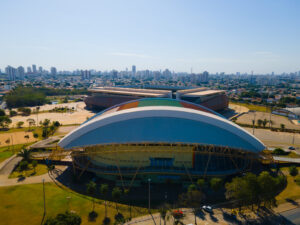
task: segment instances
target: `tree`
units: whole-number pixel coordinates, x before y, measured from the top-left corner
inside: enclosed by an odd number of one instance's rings
[[[0,109],[0,116],[5,116],[6,114],[4,110],[2,109]]]
[[[33,133],[34,138],[38,138],[40,136],[36,133]]]
[[[31,127],[34,126],[35,126],[35,120],[31,118],[27,119],[27,120],[29,127],[29,131]]]
[[[121,189],[118,187],[114,187],[112,191],[112,197],[116,204],[116,209],[118,213],[118,201],[120,200],[122,193]]]
[[[192,184],[188,186],[188,192],[192,191],[197,190],[197,186],[194,184]]]
[[[297,167],[295,166],[290,166],[289,169],[289,174],[294,177],[297,176],[299,172],[298,171]]]
[[[288,152],[286,152],[282,149],[281,148],[277,148],[273,150],[272,153],[272,154],[277,155],[287,155]]]
[[[59,214],[54,218],[49,218],[45,221],[44,225],[80,225],[81,223],[81,217],[75,213],[66,211],[64,214]]]
[[[17,124],[17,128],[21,128],[23,126],[24,122],[23,121],[19,121]]]
[[[216,193],[221,188],[223,184],[223,180],[220,178],[212,178],[210,181],[210,185],[211,189],[215,191]]]
[[[9,147],[10,142],[10,138],[9,138],[5,140],[5,142]]]
[[[165,206],[161,207],[159,209],[160,216],[163,220],[164,221],[164,225],[166,225],[166,218],[168,210]]]
[[[3,129],[7,128],[9,125],[10,124],[12,123],[11,119],[7,116],[0,116],[0,127]]]
[[[29,116],[31,113],[31,109],[30,108],[26,108],[20,107],[22,108],[18,108],[18,111],[22,113],[23,116]]]
[[[108,184],[101,184],[100,189],[100,194],[104,197],[105,201],[105,218],[107,218],[107,199],[106,201],[107,197],[107,194],[109,189]]]
[[[130,191],[131,190],[127,188],[125,189],[124,190],[124,196],[128,196]],[[132,217],[131,208],[131,203],[129,199],[129,205],[130,217],[130,221]]]
[[[45,119],[42,123],[42,126],[47,127],[49,126],[50,122],[50,120],[49,119]]]
[[[267,119],[264,119],[262,122],[263,127],[265,128],[268,122]]]
[[[31,164],[32,164],[32,166],[34,169],[34,173],[36,173],[36,168],[38,164],[36,160],[33,160]]]
[[[18,154],[18,156],[23,157],[23,160],[26,161],[30,161],[30,151],[25,148],[23,148]]]
[[[275,198],[277,194],[278,189],[276,183],[276,179],[269,174],[270,173],[266,171],[262,171],[258,177],[259,191],[260,198],[260,202],[263,202],[266,208],[267,207],[271,207],[276,205],[276,200]],[[258,206],[260,206],[259,203]]]
[[[24,138],[27,139],[27,144],[30,137],[28,136],[30,135],[25,135]]]
[[[240,177],[234,177],[231,182],[227,182],[225,185],[226,190],[225,195],[226,199],[231,200],[235,200],[238,207],[241,208],[242,205],[246,204],[246,202],[245,200],[247,196],[246,183],[244,179]]]
[[[19,167],[21,171],[23,171],[27,169],[28,167],[28,162],[26,161],[22,161],[19,163]]]
[[[202,190],[205,184],[205,180],[203,179],[198,179],[197,181],[197,185],[200,189],[201,190]]]
[[[258,118],[257,123],[260,128],[263,123],[263,120],[259,119]]]
[[[93,205],[92,212],[94,212],[95,204],[94,198],[93,194],[94,195],[96,191],[96,183],[92,181],[90,181],[86,186],[87,190],[86,188],[87,194],[92,195],[92,203]]]
[[[16,116],[17,114],[18,113],[14,110],[10,110],[9,113],[10,117]]]
[[[285,125],[284,124],[280,124],[281,131],[284,131],[285,129]]]
[[[201,201],[203,197],[203,193],[202,192],[198,190],[194,190],[192,187],[191,189],[189,189],[187,193],[184,193],[179,196],[180,202],[182,202],[186,207],[191,208],[192,208],[194,216],[195,222],[196,225],[197,225],[196,217],[197,215],[197,211],[201,204]]]

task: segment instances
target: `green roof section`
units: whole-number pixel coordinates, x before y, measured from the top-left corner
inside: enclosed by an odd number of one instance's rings
[[[138,107],[153,106],[168,106],[179,107],[183,107],[181,103],[180,105],[180,102],[172,99],[140,99],[139,102]]]

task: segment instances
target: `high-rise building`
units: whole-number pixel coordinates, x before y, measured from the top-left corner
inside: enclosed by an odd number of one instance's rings
[[[12,81],[15,81],[16,80],[16,76],[17,70],[14,68],[10,66],[7,66],[5,70],[7,75],[8,75],[8,79]]]
[[[37,73],[36,65],[33,64],[32,67],[32,71],[33,73]]]
[[[136,73],[136,66],[134,64],[132,67],[132,75],[135,75]]]
[[[84,80],[90,80],[91,76],[91,71],[85,70],[81,70],[81,79]]]
[[[51,67],[51,75],[55,76],[57,73],[57,69],[55,67]]]
[[[42,73],[43,71],[43,69],[40,65],[39,69],[39,73]]]
[[[24,79],[25,71],[24,67],[20,66],[17,68],[17,77],[21,80],[23,80]]]
[[[202,74],[201,79],[200,77],[200,82],[208,82],[209,73],[206,71],[205,70]]]
[[[27,73],[32,73],[31,67],[29,65],[27,68]]]

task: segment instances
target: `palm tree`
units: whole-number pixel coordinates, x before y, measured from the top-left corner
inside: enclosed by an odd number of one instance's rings
[[[265,128],[267,123],[268,123],[267,119],[264,119],[262,122],[264,128]]]
[[[257,123],[260,128],[263,123],[263,120],[259,119],[258,118]]]
[[[103,196],[105,200],[105,218],[107,218],[107,203],[106,198],[107,200],[107,194],[109,189],[108,184],[101,184],[100,189],[100,194],[103,195]]]
[[[38,164],[36,160],[34,160],[33,162],[32,160],[32,164],[31,162],[33,169],[34,167],[34,173],[36,173],[36,169],[37,165]]]
[[[89,195],[93,195],[92,196],[93,209],[92,212],[94,212],[95,204],[94,198],[93,194],[94,195],[96,191],[96,183],[92,181],[90,181],[86,186],[87,190],[86,190]]]
[[[115,187],[114,189],[113,187],[112,193],[112,197],[114,200],[116,204],[116,209],[118,213],[118,204],[117,204],[121,197],[122,193],[121,189],[119,187]]]
[[[30,151],[25,148],[23,148],[18,154],[18,156],[22,157],[24,161],[30,161]]]
[[[163,220],[164,221],[164,225],[166,225],[166,219],[168,211],[166,207],[165,208],[164,206],[159,209],[160,216]]]

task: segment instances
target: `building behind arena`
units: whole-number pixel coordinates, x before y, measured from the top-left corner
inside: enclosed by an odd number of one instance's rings
[[[96,174],[97,176],[112,180],[125,186],[138,185],[145,183],[149,177],[155,183],[165,183],[170,181],[184,184],[200,177],[211,176],[225,176],[249,170],[252,164],[258,160],[259,153],[266,148],[258,139],[237,125],[226,119],[219,114],[203,106],[185,101],[166,98],[147,98],[122,103],[105,110],[91,118],[66,136],[58,144],[65,149],[72,149],[73,166],[83,171],[86,170]]]
[[[173,97],[179,100],[181,99],[198,104],[202,105],[215,111],[222,111],[228,107],[228,99],[226,95],[225,91],[219,90],[210,90],[207,88],[199,88],[183,90],[180,90],[173,94],[171,90],[142,89],[131,88],[111,87],[96,87],[89,89],[91,96],[89,96],[84,100],[88,108],[92,108],[102,110],[127,101],[139,99],[144,98],[171,98]]]

